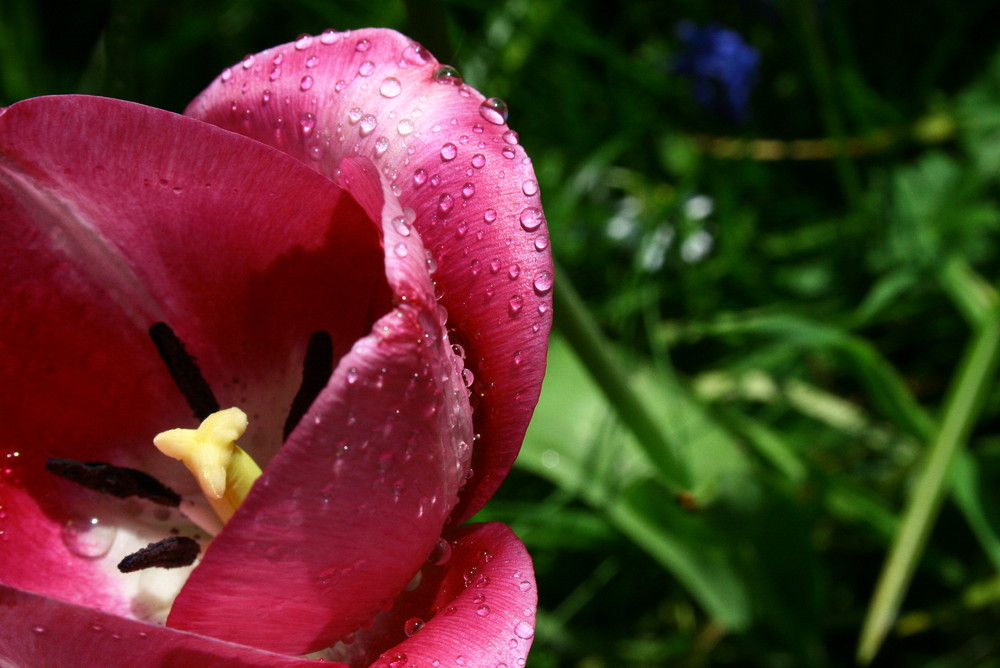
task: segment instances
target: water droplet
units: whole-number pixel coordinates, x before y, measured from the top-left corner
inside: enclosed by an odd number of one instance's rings
[[[412,133],[415,129],[414,124],[412,120],[408,118],[404,118],[399,121],[397,128],[398,133],[402,136],[406,136]]]
[[[517,132],[513,130],[508,130],[503,133],[502,137],[505,142],[510,145],[517,145],[519,140],[519,136]]]
[[[369,50],[371,45],[368,39],[362,39],[357,42],[356,47],[356,51],[361,52],[365,52]]]
[[[40,625],[37,625],[32,628],[32,632],[36,634],[42,634],[46,632],[46,628],[45,627]]]
[[[475,192],[475,185],[471,182],[465,184],[462,188],[461,192],[464,199],[468,199],[474,196]]]
[[[448,65],[442,65],[435,70],[433,77],[438,83],[457,85],[462,84],[462,79],[457,69]]]
[[[269,103],[271,99],[272,94],[269,89],[265,89],[262,94],[261,100],[263,106]]]
[[[474,168],[479,169],[485,165],[486,161],[484,154],[477,154],[473,156],[471,163]]]
[[[295,43],[295,49],[300,51],[308,48],[312,45],[313,41],[313,36],[306,34],[304,34],[299,37]]]
[[[358,71],[358,74],[363,77],[369,77],[375,72],[376,68],[375,64],[371,61],[365,61],[360,64]]]
[[[336,93],[341,93],[346,89],[348,85],[346,81],[341,79],[334,84],[334,89]]]
[[[520,275],[520,269],[519,264],[515,263],[510,266],[508,270],[508,274],[511,279],[515,279]]]
[[[528,207],[523,210],[518,218],[523,229],[530,232],[539,228],[543,220],[542,212],[538,208],[532,207]]]
[[[532,638],[534,634],[534,630],[533,625],[526,621],[519,621],[515,627],[514,632],[519,638],[526,639]]]
[[[452,553],[452,548],[450,543],[446,540],[442,538],[437,541],[428,558],[428,562],[435,566],[441,566],[448,562]]]
[[[306,67],[311,69],[318,65],[320,59],[314,55],[308,58],[305,63]]]
[[[300,81],[299,87],[301,91],[307,91],[311,89],[314,85],[314,81],[312,77],[308,75],[302,77]]]
[[[427,171],[421,168],[415,171],[413,175],[413,181],[416,186],[420,186],[424,184],[427,180]]]
[[[357,107],[354,107],[349,110],[348,115],[348,119],[351,124],[355,124],[359,122],[364,114],[361,109]]]
[[[351,367],[348,371],[346,377],[348,384],[352,384],[356,383],[359,377],[359,370],[355,367]]]
[[[442,213],[447,213],[453,208],[454,202],[453,198],[450,194],[444,193],[446,194],[441,195],[438,202],[438,210]]]
[[[547,271],[541,271],[534,277],[532,285],[536,293],[540,295],[547,294],[553,288],[553,278],[551,273]]]
[[[518,587],[520,591],[525,592],[529,591],[532,586],[531,582],[527,581],[523,581],[519,583]]]
[[[449,142],[443,145],[440,153],[442,161],[450,161],[454,159],[457,155],[457,148],[454,144]]]
[[[242,62],[242,67],[246,70],[250,69],[253,65],[255,61],[255,56],[252,54],[246,56]]]
[[[407,637],[411,637],[424,627],[425,623],[420,617],[414,617],[406,620],[404,624],[404,632]]]
[[[61,536],[65,546],[73,554],[80,557],[91,559],[96,559],[104,556],[110,551],[117,534],[117,530],[114,526],[101,523],[97,517],[88,519],[70,520],[64,525],[61,531]]]
[[[231,68],[226,68],[220,76],[221,81],[224,83],[229,81],[232,77],[233,73]]]
[[[474,382],[475,378],[473,373],[469,368],[463,369],[461,374],[463,382],[467,388],[472,386]]]
[[[411,232],[410,228],[407,224],[403,216],[397,216],[392,219],[392,224],[396,232],[402,236],[405,237],[409,236]]]
[[[403,243],[398,243],[394,248],[395,254],[399,257],[405,257],[408,253],[406,245]]]
[[[509,159],[513,159],[516,155],[515,151],[511,147],[507,146],[502,149],[501,153],[504,158]]]
[[[375,157],[381,157],[388,149],[390,144],[388,139],[384,136],[379,136],[375,142]]]
[[[523,182],[522,187],[522,192],[527,196],[532,196],[538,193],[538,185],[536,181],[530,179]]]
[[[511,315],[516,315],[522,310],[524,303],[523,297],[516,295],[511,297],[508,303],[509,311]]]
[[[495,274],[499,272],[501,265],[499,259],[495,259],[491,261],[490,266],[491,273]]]
[[[536,250],[540,252],[545,250],[549,246],[548,236],[541,235],[536,237],[534,241],[534,246]]]
[[[304,135],[308,135],[312,133],[316,123],[314,115],[310,113],[304,115],[300,120],[299,124],[301,128]]]
[[[361,118],[359,126],[361,136],[367,136],[377,127],[377,120],[375,116],[371,114],[367,114]]]
[[[322,32],[320,39],[321,43],[325,45],[330,45],[336,42],[340,39],[340,35],[330,27]]]
[[[396,653],[391,659],[388,663],[388,668],[405,668],[407,662],[407,658],[405,654],[401,653]]]
[[[489,615],[491,610],[487,605],[483,605],[478,607],[476,611],[476,615],[483,617]]]
[[[496,221],[497,217],[497,213],[495,209],[490,208],[485,211],[483,215],[484,220],[487,224],[491,224]]]
[[[522,353],[520,350],[516,351],[513,357],[513,363],[517,366],[521,365],[522,359]]]
[[[383,81],[380,87],[379,91],[382,96],[388,98],[393,98],[398,96],[401,91],[401,83],[396,77],[386,77]]]
[[[502,125],[507,121],[508,115],[508,108],[506,102],[499,98],[491,97],[483,101],[480,106],[480,115],[487,121],[496,125]]]

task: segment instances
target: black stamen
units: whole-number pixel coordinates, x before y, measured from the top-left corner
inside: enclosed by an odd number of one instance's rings
[[[333,370],[333,348],[331,335],[324,331],[317,331],[311,335],[304,360],[302,381],[299,390],[294,398],[284,426],[283,438],[287,439],[290,434],[328,382]]]
[[[82,462],[70,459],[52,458],[46,462],[45,467],[49,472],[88,488],[120,498],[136,496],[152,501],[157,504],[172,507],[178,507],[181,499],[180,495],[153,477],[139,470],[116,466],[101,462]]]
[[[149,329],[149,334],[167,368],[169,373],[199,420],[203,420],[213,413],[219,411],[220,407],[210,387],[198,368],[195,358],[187,352],[182,342],[168,325],[162,322],[157,322]]]
[[[194,562],[200,551],[199,543],[190,538],[182,536],[178,537],[170,537],[149,545],[125,557],[118,565],[119,572],[128,573],[153,567],[172,568],[187,566]]]

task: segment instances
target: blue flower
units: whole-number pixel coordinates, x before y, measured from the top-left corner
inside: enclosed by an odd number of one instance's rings
[[[739,33],[716,24],[701,27],[690,21],[681,21],[675,29],[684,47],[674,64],[676,73],[689,77],[693,81],[695,98],[704,109],[724,115],[737,122],[745,123],[749,116],[749,97],[755,81],[760,58],[759,52],[743,40]]]

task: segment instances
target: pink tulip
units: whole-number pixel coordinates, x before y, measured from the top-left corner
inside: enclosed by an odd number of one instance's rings
[[[533,635],[536,598],[531,561],[517,537],[500,523],[459,526],[491,497],[514,461],[540,389],[551,317],[552,264],[532,166],[506,123],[505,107],[466,86],[416,44],[394,31],[373,29],[308,37],[249,57],[223,73],[181,116],[122,101],[79,96],[34,98],[0,111],[0,563],[0,664],[19,666],[313,666],[316,656],[354,666],[522,666]],[[202,493],[182,465],[153,448],[153,435],[198,422],[150,337],[152,326],[170,328],[193,358],[221,407],[238,406],[250,416],[240,444],[265,470],[230,520],[214,537],[196,529],[179,511],[136,498],[120,499],[54,476],[44,469],[50,457],[108,463],[145,472],[180,493],[189,510]],[[198,539],[201,558],[191,566],[120,573],[115,566],[125,556],[178,532]],[[332,376],[321,375],[315,398],[284,437],[285,420],[305,377],[324,365],[305,360],[317,331],[332,345]]]

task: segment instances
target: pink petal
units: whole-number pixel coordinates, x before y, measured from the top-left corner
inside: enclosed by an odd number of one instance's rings
[[[460,380],[461,367],[451,350],[437,306],[419,235],[405,227],[402,208],[367,160],[355,159],[343,163],[339,180],[382,225],[387,279],[398,300],[395,309],[376,322],[371,334],[357,342],[341,360],[327,386],[224,530],[220,533],[174,603],[169,625],[279,652],[305,653],[321,649],[372,621],[411,580],[434,545],[465,481],[472,434],[468,392]]]
[[[419,585],[400,596],[392,610],[383,614],[372,627],[359,632],[352,643],[339,646],[331,656],[355,666],[371,665],[389,668],[409,668],[413,666],[522,666],[533,640],[537,595],[531,561],[523,545],[508,527],[496,523],[468,525],[450,535],[451,558],[438,551],[434,557],[441,565],[428,563],[422,571]]]
[[[121,101],[72,96],[29,100],[7,108],[0,119],[0,321],[0,403],[4,425],[0,441],[0,502],[6,517],[0,520],[0,582],[124,615],[140,614],[128,598],[135,583],[114,572],[114,564],[128,553],[113,545],[76,549],[65,533],[68,521],[98,517],[113,525],[150,510],[77,488],[42,471],[50,456],[107,461],[144,470],[184,493],[195,486],[182,466],[156,453],[149,440],[159,431],[196,422],[148,340],[147,329],[158,320],[171,324],[196,357],[222,404],[245,407],[254,423],[244,445],[265,462],[281,443],[281,424],[298,384],[304,347],[312,331],[328,330],[340,355],[391,307],[377,228],[351,198],[326,179],[277,151],[191,119]]]
[[[391,30],[367,29],[341,34],[329,32],[262,52],[227,70],[187,108],[187,114],[255,138],[287,152],[325,174],[334,175],[346,156],[369,156],[390,181],[403,206],[415,212],[415,226],[440,268],[435,276],[454,341],[464,347],[475,382],[475,429],[480,436],[473,454],[474,476],[464,490],[455,520],[467,519],[492,495],[514,461],[539,393],[551,316],[552,263],[533,169],[515,135],[478,92],[467,86],[435,81],[439,62],[409,39]]]
[[[133,668],[137,666],[156,666],[160,668],[239,668],[248,667],[271,668],[305,668],[315,666],[315,661],[284,656],[211,638],[142,623],[6,586],[0,585],[0,660],[4,666],[100,666],[104,668]],[[333,668],[344,664],[326,663]]]

